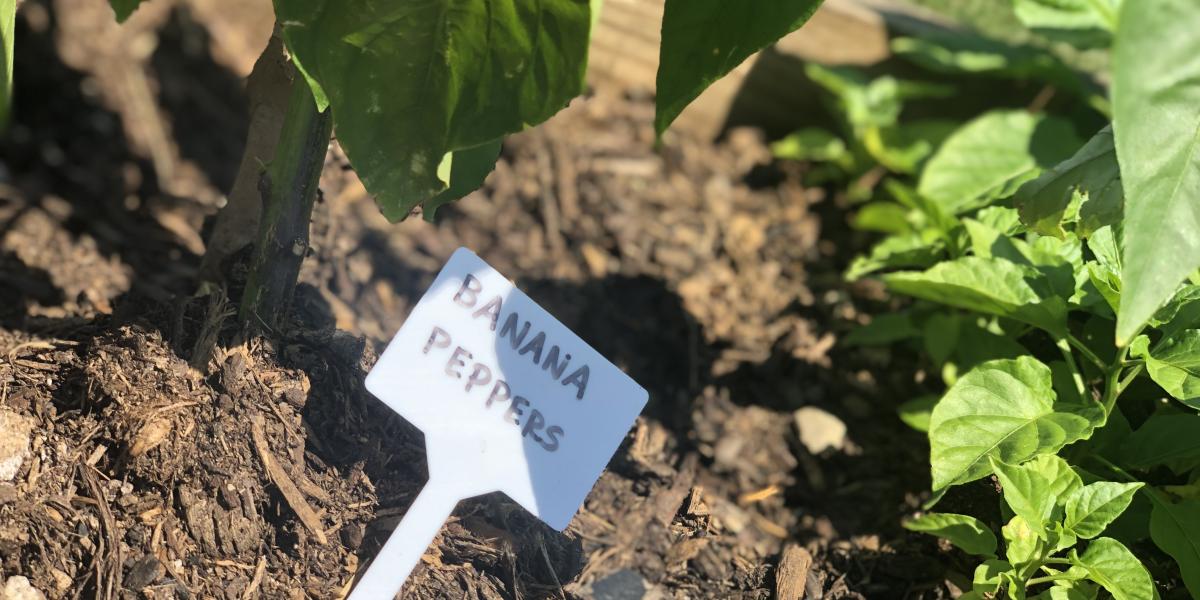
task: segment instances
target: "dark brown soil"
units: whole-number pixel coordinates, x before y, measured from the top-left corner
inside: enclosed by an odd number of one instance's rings
[[[674,134],[654,150],[652,100],[600,89],[543,126],[511,138],[484,190],[439,213],[437,223],[386,224],[335,146],[330,153],[291,328],[249,340],[225,325],[208,362],[195,359],[214,307],[193,291],[206,223],[232,180],[246,126],[239,79],[255,46],[228,32],[232,17],[210,18],[219,2],[154,0],[122,31],[97,20],[111,16],[75,0],[27,1],[18,20],[16,114],[0,150],[0,411],[32,420],[31,448],[13,481],[0,483],[0,576],[25,576],[49,598],[341,598],[401,517],[425,478],[422,436],[363,390],[362,377],[446,258],[459,245],[473,249],[651,391],[648,407],[565,534],[556,533],[498,494],[462,503],[406,586],[405,598],[773,598],[778,589],[807,589],[807,598],[950,598],[971,572],[963,558],[900,529],[900,519],[917,508],[928,486],[925,441],[895,418],[895,406],[919,393],[914,358],[837,345],[839,336],[888,305],[877,288],[845,286],[838,274],[863,241],[847,230],[836,193],[800,187],[797,174],[775,164],[756,130],[733,130],[717,145]],[[849,426],[844,447],[812,454],[800,443],[792,412],[804,406],[822,407]],[[250,23],[263,21],[255,9],[230,6]]]

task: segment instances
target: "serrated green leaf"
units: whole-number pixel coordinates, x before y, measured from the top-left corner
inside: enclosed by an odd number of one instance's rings
[[[1099,416],[1075,406],[1056,407],[1049,368],[1032,357],[1025,356],[1014,360],[999,360],[987,362],[973,369],[955,383],[933,410],[930,423],[932,482],[934,491],[985,477],[990,471],[989,458],[1013,464],[1022,462],[1041,454],[1055,453],[1065,445],[1089,436]]]
[[[925,272],[902,272],[885,275],[883,279],[890,289],[896,292],[960,308],[1014,319],[1043,329],[1059,336],[1066,335],[1066,301],[1055,294],[1048,279],[1038,269],[1001,259],[970,256],[939,263]]]
[[[114,12],[115,18],[118,23],[122,23],[136,10],[143,0],[110,0],[110,4]],[[11,57],[11,50],[9,55]]]
[[[1173,558],[1178,565],[1185,584],[1192,597],[1200,597],[1200,500],[1189,500],[1173,503],[1157,494],[1150,494],[1154,505],[1151,513],[1150,532],[1151,538],[1158,547]]]
[[[721,0],[667,0],[664,8],[657,85],[655,127],[660,136],[688,104],[710,85],[743,62],[749,56],[803,25],[821,4],[821,0],[757,0],[732,3]]]
[[[1078,146],[1076,137],[1070,124],[1060,119],[1031,114],[1025,111],[992,111],[972,120],[948,137],[926,164],[918,184],[918,192],[945,207],[947,211],[956,214],[986,205],[996,199],[1010,195],[1022,184],[1038,176],[1041,170],[1052,166],[1067,158]]]
[[[1170,465],[1180,463],[1191,465],[1200,460],[1200,415],[1190,414],[1171,414],[1155,413],[1120,445],[1117,454],[1122,464],[1135,469],[1146,469],[1161,465]]]
[[[486,3],[463,0],[424,0],[401,3],[382,3],[365,0],[275,0],[276,14],[291,56],[312,87],[319,106],[326,104],[332,109],[337,137],[361,179],[391,220],[403,219],[416,206],[441,194],[449,186],[437,171],[446,153],[475,148],[549,118],[583,90],[591,19],[588,0],[494,0]]]
[[[1102,537],[1092,541],[1083,555],[1073,559],[1073,563],[1084,570],[1088,578],[1099,584],[1113,596],[1115,600],[1156,600],[1156,595],[1153,580],[1139,560],[1121,543],[1111,538]]]
[[[947,513],[930,513],[908,521],[902,525],[908,530],[930,534],[947,540],[969,554],[984,556],[995,556],[997,541],[993,532],[977,519],[971,516]]]
[[[1141,0],[1122,3],[1115,42],[1113,90],[1115,141],[1126,198],[1124,232],[1124,290],[1118,315],[1117,342],[1126,345],[1149,319],[1172,296],[1186,277],[1200,266],[1200,182],[1200,59],[1200,11],[1193,0]]]
[[[1190,329],[1181,332],[1150,348],[1145,338],[1140,336],[1130,348],[1132,356],[1144,359],[1147,372],[1154,381],[1172,396],[1194,409],[1200,410],[1200,330]]]
[[[426,220],[432,222],[439,207],[462,198],[479,188],[487,177],[493,170],[503,142],[499,139],[476,147],[449,153],[443,159],[442,171],[449,171],[438,176],[449,183],[447,189],[423,203],[423,215]]]
[[[1090,539],[1099,535],[1115,520],[1120,516],[1129,505],[1135,494],[1145,484],[1137,483],[1096,482],[1077,489],[1066,498],[1064,526],[1078,537],[1084,539]]]
[[[1103,208],[1092,208],[1091,221],[1098,221],[1102,215],[1112,215],[1112,210],[1106,207],[1116,206],[1115,218],[1120,218],[1123,194],[1111,127],[1105,127],[1072,156],[1023,185],[1016,192],[1014,200],[1020,211],[1022,221],[1033,231],[1062,238],[1065,234],[1061,223],[1075,192],[1080,191],[1087,194],[1087,202]],[[1110,223],[1088,223],[1091,229]]]

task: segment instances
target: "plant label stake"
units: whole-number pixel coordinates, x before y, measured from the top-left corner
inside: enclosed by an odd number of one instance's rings
[[[564,530],[647,401],[647,392],[473,253],[461,248],[454,253],[366,378],[366,389],[425,433],[429,480],[350,596],[350,600],[389,600],[394,597],[459,500],[500,490],[556,530]]]

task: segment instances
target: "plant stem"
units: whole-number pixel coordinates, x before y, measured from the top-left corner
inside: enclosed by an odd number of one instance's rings
[[[1071,372],[1080,399],[1086,398],[1087,394],[1086,386],[1082,376],[1076,364],[1069,342],[1065,339],[1060,339],[1056,341],[1056,345],[1060,350],[1068,367]]]
[[[1046,576],[1029,579],[1025,584],[1027,588],[1031,586],[1058,581],[1073,581],[1081,578],[1073,576],[1069,576],[1063,575]]]
[[[1124,391],[1142,371],[1145,365],[1144,364],[1137,364],[1127,372],[1124,378],[1122,378],[1118,385],[1117,393],[1118,395]]]
[[[1095,366],[1102,370],[1106,369],[1107,365],[1104,361],[1082,342],[1069,333],[1066,335],[1066,340],[1069,345],[1079,352]]]
[[[1098,454],[1091,455],[1092,458],[1126,480],[1128,483],[1139,482],[1140,480],[1136,478],[1114,463],[1103,457]]]
[[[1126,357],[1127,349],[1122,349],[1114,360],[1113,364],[1107,367],[1106,371],[1102,403],[1104,407],[1106,421],[1108,416],[1112,411],[1119,396],[1124,389],[1120,379],[1122,364]]]
[[[332,130],[332,121],[329,111],[318,112],[310,88],[299,74],[293,74],[287,107],[274,158],[263,173],[259,187],[263,203],[263,214],[244,293],[241,302],[239,316],[244,325],[274,329],[286,313],[296,284],[301,263],[308,249],[311,214]]]

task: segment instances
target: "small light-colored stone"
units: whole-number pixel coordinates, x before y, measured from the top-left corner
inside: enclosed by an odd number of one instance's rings
[[[845,447],[846,426],[839,418],[825,411],[815,407],[804,407],[794,413],[795,420],[801,442],[813,455],[818,454],[828,448],[841,450]]]
[[[0,482],[8,482],[14,479],[24,461],[28,457],[30,440],[34,422],[31,418],[16,413],[10,410],[0,408]]]
[[[8,578],[5,582],[2,592],[0,595],[0,600],[47,600],[43,593],[32,586],[27,578],[23,576],[14,576]]]

